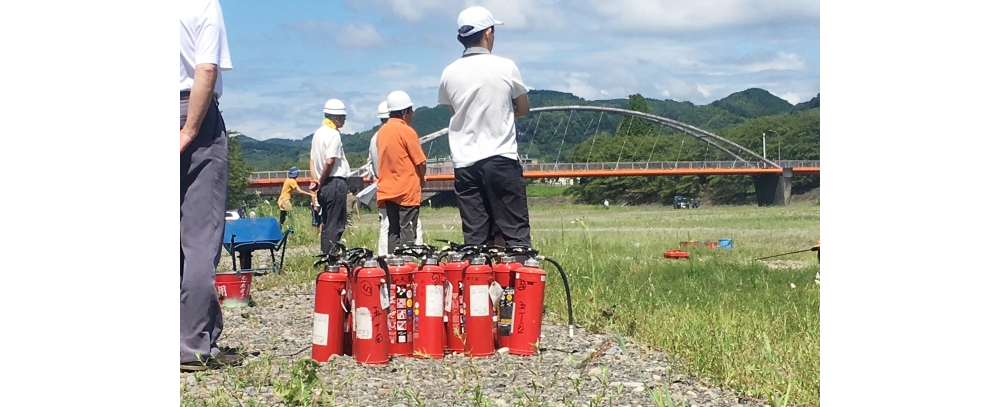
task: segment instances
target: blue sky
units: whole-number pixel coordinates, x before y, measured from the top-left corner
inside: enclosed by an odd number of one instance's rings
[[[638,92],[648,98],[688,101],[700,105],[755,86],[794,103],[806,101],[820,92],[820,1],[754,0],[715,0],[711,1],[647,0],[498,0],[474,1],[448,0],[241,1],[221,0],[234,69],[223,74],[224,88],[221,104],[229,128],[258,139],[279,138],[302,139],[320,126],[322,106],[327,99],[339,98],[349,106],[345,133],[364,131],[378,123],[375,113],[378,103],[394,90],[406,91],[417,106],[435,106],[441,71],[463,52],[456,38],[458,12],[471,5],[482,5],[506,25],[498,26],[493,53],[515,61],[528,88],[571,92],[588,100],[618,98]]]

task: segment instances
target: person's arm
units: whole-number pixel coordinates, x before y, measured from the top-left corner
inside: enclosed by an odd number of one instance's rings
[[[194,82],[189,97],[189,101],[186,121],[184,126],[180,130],[180,151],[182,154],[198,134],[198,132],[205,118],[215,90],[215,86],[218,75],[219,69],[216,64],[206,63],[196,65],[195,71]]]
[[[317,174],[314,174],[314,161],[310,158],[309,164],[311,181],[308,189],[311,191],[318,191],[319,184],[319,180],[316,178]]]
[[[426,162],[419,164],[416,168],[420,181],[420,185],[422,190],[425,186],[426,182]]]
[[[455,111],[453,107],[454,106],[448,105],[449,111],[450,111],[452,116],[455,114]]]
[[[408,154],[420,180],[421,189],[425,186],[426,180],[426,158],[416,132],[411,128],[408,133],[409,133],[404,140],[406,140],[405,146]]]
[[[527,94],[523,94],[512,100],[514,108],[514,113],[515,119],[526,115],[530,113],[530,105]]]
[[[530,113],[530,105],[527,94],[528,91],[522,80],[519,70],[516,65],[513,65],[511,73],[512,79],[512,93],[511,93],[514,110],[514,114],[515,118],[524,116]]]

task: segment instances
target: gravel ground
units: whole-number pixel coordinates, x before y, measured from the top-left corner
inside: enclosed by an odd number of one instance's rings
[[[311,354],[313,296],[310,287],[252,291],[255,307],[224,308],[225,326],[219,345],[239,348],[257,354],[235,369],[180,374],[181,404],[282,406],[296,404],[295,399],[284,392],[293,378],[314,377],[305,388],[303,405],[395,406],[574,406],[656,406],[653,395],[662,394],[665,384],[676,402],[692,406],[765,406],[760,401],[745,399],[696,379],[673,371],[674,360],[663,353],[641,347],[624,338],[624,348],[614,334],[590,333],[579,327],[570,339],[565,325],[546,319],[544,323],[541,355],[528,357],[499,353],[487,358],[470,358],[452,354],[442,359],[392,358],[388,365],[380,367],[359,365],[350,357],[335,357],[315,369],[315,376],[293,372],[293,365],[306,366]]]

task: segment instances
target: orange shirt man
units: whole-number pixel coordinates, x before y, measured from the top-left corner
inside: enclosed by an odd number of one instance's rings
[[[412,244],[416,237],[416,227],[421,199],[421,191],[425,181],[426,165],[426,158],[416,133],[408,124],[412,121],[413,109],[409,96],[405,92],[397,91],[390,94],[387,100],[390,118],[380,129],[376,141],[379,177],[377,199],[379,206],[384,205],[389,222],[388,247],[390,252],[403,245]]]

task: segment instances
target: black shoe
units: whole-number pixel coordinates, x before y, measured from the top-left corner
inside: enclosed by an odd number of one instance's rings
[[[181,363],[180,366],[181,371],[189,372],[200,371],[211,369],[217,369],[226,366],[237,366],[241,365],[243,361],[243,357],[234,353],[220,352],[217,356],[209,358],[207,361],[197,361]]]

